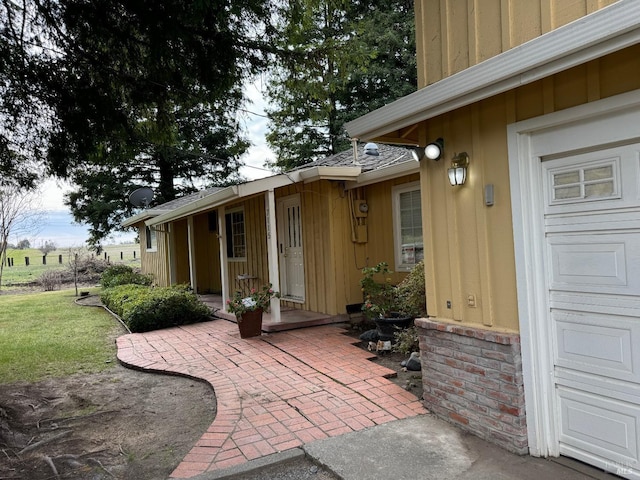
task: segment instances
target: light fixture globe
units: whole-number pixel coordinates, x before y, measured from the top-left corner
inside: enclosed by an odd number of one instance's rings
[[[441,138],[439,138],[433,142],[428,144],[425,148],[424,151],[426,158],[437,161],[441,158],[443,152],[444,146],[444,140]]]
[[[469,163],[469,157],[466,152],[462,152],[459,154],[453,156],[451,167],[447,171],[450,184],[453,186],[462,185],[466,182],[467,170]]]

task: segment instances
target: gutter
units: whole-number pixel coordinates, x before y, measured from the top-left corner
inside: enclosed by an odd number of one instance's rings
[[[420,173],[420,164],[412,159],[407,161],[363,173],[356,178],[354,182],[349,182],[345,187],[347,190],[360,187],[390,179],[396,178],[414,173]]]
[[[130,217],[123,221],[121,224],[122,227],[130,227],[136,224],[159,215],[169,212],[169,210],[144,210],[144,211]]]
[[[613,4],[480,63],[439,81],[354,120],[344,125],[350,136],[359,140],[374,139],[389,133],[530,83],[636,44],[640,42],[640,0],[620,0]]]
[[[165,223],[202,212],[211,208],[227,202],[230,200],[238,197],[238,186],[231,186],[205,196],[195,201],[181,207],[179,207],[168,212],[157,216],[145,222],[147,226],[152,226]]]

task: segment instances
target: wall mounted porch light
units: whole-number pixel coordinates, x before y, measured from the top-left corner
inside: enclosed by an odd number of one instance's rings
[[[430,143],[426,146],[424,150],[426,158],[436,161],[440,159],[443,153],[444,149],[444,140],[441,138],[437,138],[434,142]]]
[[[462,185],[466,182],[467,170],[469,163],[469,156],[465,151],[453,156],[451,166],[448,170],[448,175],[449,181],[452,186]]]
[[[431,143],[430,143],[424,148],[420,147],[414,148],[411,152],[413,159],[419,162],[425,157],[431,160],[436,161],[440,159],[443,153],[444,149],[444,141],[442,138],[438,138],[438,139]]]

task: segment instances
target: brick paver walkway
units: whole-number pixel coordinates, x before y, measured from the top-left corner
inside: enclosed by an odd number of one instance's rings
[[[422,403],[412,394],[386,379],[393,371],[369,361],[371,354],[353,345],[354,339],[343,334],[339,327],[323,326],[264,335],[251,339],[240,339],[236,324],[222,320],[140,334],[128,334],[117,339],[118,357],[124,364],[151,371],[176,373],[205,380],[215,389],[217,412],[214,421],[172,474],[172,478],[187,478],[204,472],[225,468],[321,439],[335,436],[395,420],[427,413]]]

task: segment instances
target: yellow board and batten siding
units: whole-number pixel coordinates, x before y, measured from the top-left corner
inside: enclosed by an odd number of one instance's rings
[[[428,308],[430,316],[476,325],[483,325],[502,330],[518,331],[516,283],[507,146],[507,124],[557,111],[640,88],[640,46],[636,45],[530,84],[422,122],[416,130],[420,145],[439,137],[445,138],[445,158],[438,162],[421,161],[421,172]],[[420,82],[423,87],[607,5],[613,1],[535,1],[531,0],[447,1],[424,0],[416,3]],[[454,153],[466,151],[471,159],[466,186],[453,188],[448,184],[446,170]],[[484,186],[494,184],[495,205],[484,206]]]
[[[139,232],[141,251],[141,272],[145,274],[153,274],[153,283],[160,286],[167,286],[169,283],[169,267],[167,258],[169,240],[168,235],[164,228],[156,230],[156,236],[157,248],[149,252],[146,247],[147,241],[146,229],[144,223],[140,223],[136,225]]]
[[[392,190],[394,186],[418,181],[419,174],[399,178],[359,188],[358,195],[366,200],[369,206],[369,214],[367,218],[368,238],[366,243],[352,243],[349,196],[341,182],[322,180],[306,184],[297,184],[276,190],[276,200],[296,193],[300,195],[305,268],[305,299],[304,303],[283,302],[285,306],[336,315],[346,313],[346,305],[363,302],[359,284],[362,268],[386,261],[394,269],[394,255]],[[399,283],[407,273],[395,273],[392,277],[393,283]]]
[[[231,293],[238,289],[243,290],[246,294],[252,288],[259,288],[269,282],[266,236],[266,224],[264,196],[259,195],[234,204],[230,204],[225,207],[227,212],[238,207],[243,207],[244,212],[246,250],[246,257],[242,259],[228,259],[228,280]],[[249,280],[237,280],[240,275],[248,275],[256,278]]]
[[[209,218],[209,212],[205,212],[194,216],[193,225],[195,240],[195,248],[196,268],[198,293],[220,293],[222,290],[220,266],[220,255],[219,238],[217,232],[217,225],[210,225]]]
[[[418,88],[424,87],[497,55],[530,40],[613,3],[618,0],[416,0],[415,5],[416,37],[418,65]]]

